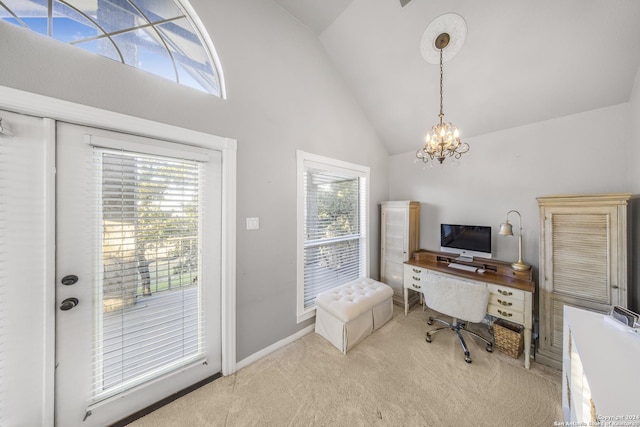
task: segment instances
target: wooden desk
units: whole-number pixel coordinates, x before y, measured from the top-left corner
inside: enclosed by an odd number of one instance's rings
[[[404,264],[403,287],[404,291],[405,315],[409,312],[409,294],[410,290],[422,293],[422,287],[429,284],[423,280],[428,280],[429,274],[435,274],[452,276],[462,280],[466,280],[484,284],[490,289],[490,296],[487,313],[493,316],[524,326],[524,347],[525,359],[524,364],[527,370],[530,366],[532,325],[533,294],[535,289],[531,271],[514,271],[507,262],[492,259],[476,258],[471,262],[464,262],[456,260],[458,255],[432,251],[420,250],[414,253],[411,259]],[[448,266],[451,263],[462,264],[485,270],[481,273],[456,269]]]

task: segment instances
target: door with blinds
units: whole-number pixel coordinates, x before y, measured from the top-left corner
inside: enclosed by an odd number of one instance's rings
[[[92,426],[108,425],[221,371],[221,152],[186,145],[61,123],[57,127],[56,178],[57,198],[56,296],[58,306],[56,321],[56,424]]]

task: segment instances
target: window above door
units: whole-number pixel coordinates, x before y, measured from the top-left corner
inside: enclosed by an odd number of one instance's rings
[[[221,68],[212,42],[191,6],[183,0],[4,0],[0,2],[0,19],[91,52],[146,71],[187,86],[224,98],[225,94]]]

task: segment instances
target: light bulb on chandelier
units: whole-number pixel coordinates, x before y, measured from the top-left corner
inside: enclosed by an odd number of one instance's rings
[[[448,33],[441,33],[435,40],[434,46],[439,50],[440,56],[440,104],[439,123],[435,124],[430,131],[426,133],[424,146],[416,152],[416,159],[426,163],[430,160],[437,159],[441,165],[447,157],[458,159],[465,153],[469,151],[469,145],[461,141],[459,131],[456,126],[449,122],[443,122],[444,113],[443,110],[443,50],[449,44],[450,36]]]

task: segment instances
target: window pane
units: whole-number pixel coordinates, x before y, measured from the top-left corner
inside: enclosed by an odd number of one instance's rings
[[[101,0],[94,2],[90,2],[78,0],[74,0],[69,2],[86,14],[92,17],[106,33],[114,32],[128,29],[146,22],[138,12],[126,1],[120,1],[116,2]]]
[[[219,91],[217,80],[210,59],[199,38],[186,18],[162,24],[157,27],[165,39],[171,51],[178,68],[180,84],[181,83],[197,89],[215,92]]]
[[[306,239],[310,240],[340,237],[359,233],[359,178],[345,178],[333,173],[314,170],[308,170],[306,180],[307,197],[306,204]]]
[[[47,0],[32,0],[28,1],[22,0],[3,0],[6,9],[0,8],[0,16],[4,21],[16,24],[22,26],[26,25],[31,30],[40,34],[48,35],[48,4]],[[18,21],[9,11],[16,15],[19,19]]]
[[[182,11],[177,6],[173,1],[143,0],[137,0],[135,3],[145,16],[153,22],[165,19],[170,19],[184,15]]]
[[[221,95],[220,79],[214,63],[210,46],[204,43],[197,30],[174,0],[80,0],[54,1],[50,3],[46,0],[5,0],[0,7],[0,20],[22,26],[44,35],[49,35],[49,26],[52,30],[52,38],[75,45],[81,48],[147,71],[173,81],[219,96]]]
[[[176,75],[173,64],[168,52],[163,45],[158,43],[156,34],[153,29],[141,29],[117,35],[112,38],[119,47],[125,58],[125,63],[171,80],[176,80]]]
[[[200,223],[199,216],[199,164],[172,159],[98,151],[95,156],[101,170],[99,215],[101,219],[102,266],[97,283],[102,297],[102,332],[96,335],[95,347],[97,354],[95,393],[97,400],[128,382],[158,374],[169,366],[195,358],[201,352],[200,335],[201,321],[198,278],[199,268],[198,240]]]

